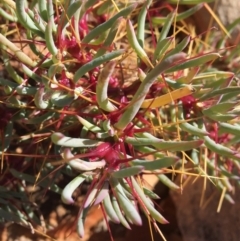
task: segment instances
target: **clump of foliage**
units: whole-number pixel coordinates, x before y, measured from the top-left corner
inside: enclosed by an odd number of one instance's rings
[[[211,179],[224,194],[225,198],[233,202],[230,194],[233,189],[232,180],[239,182],[238,176],[240,156],[238,152],[240,131],[239,118],[239,94],[240,88],[234,80],[234,73],[215,68],[212,62],[221,57],[217,50],[207,50],[198,38],[188,35],[179,42],[175,30],[176,25],[200,9],[204,4],[199,4],[180,14],[175,11],[160,17],[161,10],[165,13],[171,7],[168,3],[156,5],[151,0],[135,3],[90,0],[86,1],[16,1],[4,0],[1,6],[1,15],[7,19],[8,23],[0,36],[1,57],[8,74],[7,78],[0,77],[1,93],[1,135],[2,175],[0,180],[1,193],[1,222],[10,220],[27,225],[39,222],[35,210],[28,198],[27,183],[37,184],[41,188],[48,188],[60,194],[63,202],[67,204],[74,204],[73,193],[86,180],[92,182],[77,216],[77,230],[80,236],[84,237],[84,220],[89,209],[94,205],[100,205],[107,220],[121,224],[130,229],[130,224],[141,225],[142,221],[140,213],[144,213],[158,230],[157,222],[164,224],[169,223],[161,214],[152,200],[159,198],[146,184],[141,176],[145,173],[155,174],[165,185],[174,190],[181,189],[166,174],[175,171],[184,172],[184,164],[191,163],[191,171]],[[57,185],[57,179],[70,174],[73,179],[62,190]],[[16,29],[19,37],[19,42],[9,34]],[[13,69],[12,60],[19,63],[20,72]],[[15,147],[21,150],[20,155],[15,152]],[[37,176],[32,176],[31,171],[37,172]],[[43,181],[38,182],[41,176]]]

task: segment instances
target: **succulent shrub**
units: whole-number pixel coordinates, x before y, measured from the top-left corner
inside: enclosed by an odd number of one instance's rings
[[[64,204],[74,204],[73,193],[86,180],[92,182],[77,215],[77,230],[80,236],[84,237],[84,220],[89,209],[94,205],[100,205],[107,220],[121,224],[130,229],[130,224],[141,225],[142,221],[140,213],[144,213],[158,230],[157,222],[164,224],[168,223],[152,200],[159,198],[147,185],[143,178],[143,174],[154,174],[170,189],[177,190],[181,188],[171,180],[167,173],[192,173],[210,179],[223,193],[224,197],[233,202],[230,194],[233,189],[233,181],[240,183],[238,174],[240,156],[238,152],[240,131],[238,102],[240,88],[234,80],[234,72],[220,70],[212,63],[221,57],[216,47],[207,49],[197,36],[192,36],[188,33],[180,42],[177,36],[178,24],[202,7],[201,3],[180,14],[175,11],[163,16],[160,11],[172,9],[168,3],[156,5],[151,0],[134,3],[90,0],[86,1],[28,1],[20,0],[16,1],[4,0],[1,6],[1,15],[7,19],[6,27],[0,35],[1,57],[9,76],[0,78],[1,91],[2,129],[1,155],[5,157],[2,168],[5,172],[1,180],[1,189],[13,197],[14,203],[27,196],[24,190],[24,182],[34,183],[44,176],[44,181],[39,182],[40,187],[48,187],[61,195]],[[7,205],[8,195],[0,200],[4,206],[0,209],[3,221],[10,220],[18,205]],[[25,210],[16,214],[14,220],[27,225],[31,224],[30,211]],[[55,183],[60,175],[70,175],[74,178],[61,190]],[[14,147],[20,148],[22,153],[14,160]],[[11,31],[18,31],[19,41],[10,35]],[[39,174],[35,177],[26,171],[35,169]],[[14,70],[13,63],[17,64],[20,71]],[[190,164],[187,170],[183,167],[186,163]],[[36,162],[39,157],[42,163]]]

